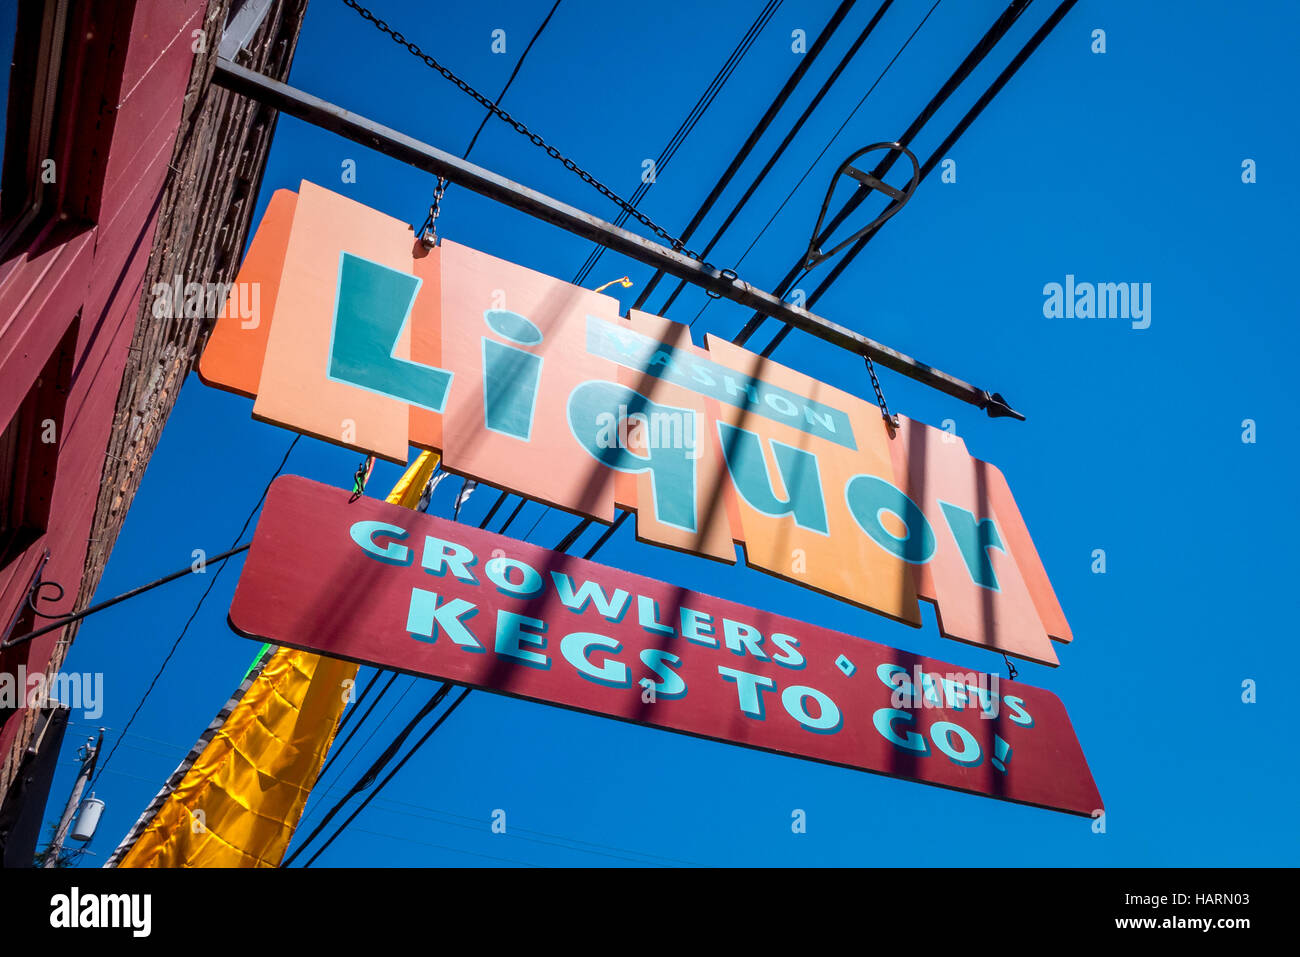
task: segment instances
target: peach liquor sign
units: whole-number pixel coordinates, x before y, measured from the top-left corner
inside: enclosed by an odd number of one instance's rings
[[[634,511],[639,539],[731,562],[739,544],[750,566],[919,627],[918,597],[934,602],[943,635],[1051,666],[1058,662],[1052,641],[1069,642],[1072,634],[1006,480],[996,467],[970,456],[960,438],[910,419],[891,437],[875,405],[709,335],[706,349],[692,345],[686,327],[636,310],[621,318],[616,300],[445,240],[427,253],[415,240],[409,225],[304,181],[299,191],[275,193],[237,280],[260,285],[261,312],[250,320],[232,312],[220,319],[198,366],[203,382],[254,397],[254,417],[396,462],[405,462],[411,445],[440,451],[447,469],[578,514],[609,523],[618,507]]]

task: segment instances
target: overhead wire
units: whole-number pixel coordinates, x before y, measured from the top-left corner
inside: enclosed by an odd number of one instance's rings
[[[884,79],[938,7],[943,0],[935,0],[921,20],[904,41],[854,107],[831,136],[818,154],[808,166],[764,225],[751,241],[734,265],[739,268],[773,224],[836,140],[865,104],[870,96]],[[708,298],[688,324],[691,329],[707,309],[716,300]],[[680,286],[673,295],[680,291]],[[729,217],[729,222],[735,217]]]
[[[304,841],[282,861],[280,867],[288,867],[329,823],[351,798],[370,788],[384,768],[390,763],[405,741],[419,723],[441,703],[453,685],[445,681],[428,701],[408,722],[370,766],[352,786],[347,793],[333,805]]]
[[[842,73],[864,45],[894,1],[884,0],[797,118],[720,225],[700,255],[707,256],[712,250],[771,171]],[[682,235],[684,240],[690,239],[755,146],[759,137],[768,127],[793,90],[793,86],[825,47],[851,5],[847,2],[839,7],[817,38],[805,59],[791,76],[783,89],[694,215]],[[661,268],[655,272],[638,296],[633,308],[642,309],[653,289],[666,274]],[[687,284],[683,279],[659,308],[659,314],[664,314]]]
[[[1012,0],[933,96],[896,142],[908,147],[912,140],[1006,34],[1030,5],[1033,0]],[[853,192],[845,203],[812,241],[815,246],[822,246],[844,221],[874,190],[862,184]],[[804,258],[802,255],[772,292],[778,297],[784,297],[791,289],[795,280],[804,270]],[[760,312],[755,312],[733,341],[743,346],[768,317]],[[890,150],[870,174],[882,182],[900,154]]]
[[[587,171],[565,156],[553,145],[548,143],[537,133],[529,128],[448,68],[426,53],[415,43],[355,0],[341,0],[344,4],[388,37],[501,119],[601,194],[632,216],[679,252],[692,258],[699,258],[677,239]]]
[[[857,0],[845,0],[832,14],[807,53],[801,60],[747,138],[738,150],[715,186],[681,236],[683,243],[687,240],[725,188],[789,97],[798,83],[814,63]],[[746,38],[750,44],[770,17],[765,8],[710,85],[710,90],[715,87],[719,90],[748,48]],[[666,154],[670,156],[677,148],[671,144],[684,139],[683,130],[689,131],[702,115],[701,104],[707,109],[707,105],[713,101],[706,91],[663,153],[656,168],[661,170],[666,164],[661,158]],[[603,253],[605,247],[596,244],[584,265],[572,280],[575,285],[585,282],[595,264]],[[863,42],[893,0],[885,0],[867,28],[855,44],[854,51]],[[558,551],[566,548],[588,526],[580,523],[556,547]],[[527,540],[551,509],[545,506],[522,539]],[[633,308],[640,308],[653,285],[662,273],[658,272],[651,280],[651,284],[639,297]],[[648,184],[643,183],[631,200],[634,205],[648,190]],[[500,530],[504,534],[525,502],[521,501],[520,505]],[[752,188],[733,211],[733,216],[752,193]],[[826,83],[813,102],[819,102],[828,87]],[[628,217],[622,213],[614,225],[623,225]],[[843,65],[843,61],[832,75],[832,82]],[[787,138],[791,138],[798,127]],[[500,505],[500,495],[496,504]]]
[[[529,53],[552,19],[562,0],[555,0],[554,4],[532,36],[513,68],[505,84],[493,103],[494,108],[498,108],[518,75]],[[487,122],[495,113],[493,108],[489,108],[471,139],[461,158],[467,158],[474,147]]]
[[[325,788],[323,793],[333,792],[341,787],[340,782],[359,757],[364,754],[377,733],[386,726],[389,720],[413,688],[418,684],[419,680],[413,676],[401,693],[374,727],[368,732],[363,742],[356,748],[335,777],[333,784]],[[321,805],[318,803],[307,809],[295,830],[299,833],[305,828],[307,821],[315,816],[321,809]],[[313,794],[324,778],[324,768],[316,779],[317,785],[313,787]],[[341,744],[336,751],[332,749],[331,756],[340,755],[345,751]],[[399,672],[391,672],[395,677]],[[382,695],[376,702],[382,699]]]
[[[642,180],[629,201],[634,209],[645,196],[658,177],[667,167],[679,148],[705,114],[756,40],[781,5],[782,0],[769,0],[751,25],[658,157],[653,162],[653,175],[648,178],[643,172]],[[577,286],[586,282],[592,270],[603,254],[605,246],[596,243],[572,282]],[[629,217],[629,212],[623,209],[613,223],[622,227]],[[678,240],[684,244],[687,238],[678,236]]]
[[[949,152],[951,148],[1018,71],[1075,4],[1078,0],[1064,0],[1054,10],[971,107],[921,166],[919,180],[924,180]],[[879,226],[862,235],[834,266],[806,299],[810,307],[816,303],[879,231]],[[769,356],[794,327],[784,323],[764,349],[761,355]]]
[[[99,765],[90,786],[92,790],[108,766],[124,737],[129,731],[167,667],[220,576],[229,563],[223,563],[209,579],[206,587],[134,709],[105,758]],[[282,472],[301,435],[297,433],[286,449],[281,461],[266,484],[256,503],[248,515],[231,545],[232,550],[237,546],[261,507],[274,481]]]
[[[369,791],[358,807],[354,809],[350,816],[343,822],[302,866],[309,867],[358,816],[432,736],[468,696],[471,689],[463,688],[460,695],[434,722],[419,740],[415,743],[377,786]],[[280,866],[287,867],[293,857],[290,857]],[[299,852],[310,843],[310,838],[299,848]],[[445,690],[455,686],[449,683],[443,686]],[[439,695],[434,696],[440,700]]]
[[[927,12],[827,143],[765,226],[755,238],[736,265],[740,265],[764,233],[843,130],[856,114],[928,20],[942,0],[936,0]],[[822,87],[788,133],[786,137],[710,243],[710,248],[733,221],[740,209],[752,196],[756,185],[767,173],[793,137],[797,133],[829,87],[825,82]],[[870,22],[832,73],[830,82],[837,78],[856,51],[870,34],[890,4],[888,0],[877,11]],[[624,523],[630,513],[624,510],[606,529],[584,557],[589,559],[602,548]],[[558,551],[566,550],[593,524],[590,518],[581,518],[554,549]],[[704,311],[714,301],[710,297],[687,326],[692,328]],[[666,312],[676,295],[676,291],[660,309],[661,313]],[[638,309],[645,299],[644,292],[633,307]]]
[[[345,738],[340,742],[336,748],[331,748],[331,752],[317,776],[317,780],[323,780],[326,774],[337,756],[345,749],[359,728],[371,714],[381,699],[396,679],[398,672],[390,671],[387,682],[373,701],[371,701],[367,709],[358,722],[350,728]],[[362,694],[349,710],[334,733],[336,737],[344,731],[350,717],[358,711],[365,694],[364,690]],[[370,689],[378,679],[381,670],[376,670],[366,690]]]

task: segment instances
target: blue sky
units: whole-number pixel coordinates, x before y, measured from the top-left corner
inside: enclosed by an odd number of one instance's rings
[[[1065,703],[1108,809],[1104,835],[1085,819],[716,743],[476,692],[317,863],[333,865],[1294,865],[1297,861],[1294,741],[1283,704],[1297,655],[1283,611],[1295,569],[1296,513],[1292,508],[1296,407],[1289,366],[1299,339],[1293,320],[1297,133],[1285,92],[1295,88],[1295,5],[1119,4],[1080,3],[952,150],[957,182],[931,177],[818,304],[816,312],[1008,397],[1029,421],[998,420],[887,372],[881,378],[892,407],[934,425],[951,418],[973,454],[996,463],[1008,477],[1076,636],[1056,669],[1020,664],[1020,679],[1055,691]],[[502,105],[620,193],[628,196],[757,13],[758,2],[664,3],[644,13],[587,0],[564,0]],[[204,387],[191,375],[180,396],[102,580],[100,600],[228,546],[292,438],[252,419],[250,401]],[[224,574],[96,789],[108,806],[86,866],[101,863],[236,685],[257,648],[225,625],[237,565]],[[483,118],[478,105],[334,0],[315,0],[308,11],[290,81],[303,89],[458,154]],[[803,251],[834,166],[861,145],[898,136],[1000,11],[999,2],[945,0],[738,269],[742,277],[770,289]],[[684,225],[795,65],[790,31],[818,32],[836,3],[786,1],[641,206],[673,232]],[[919,632],[755,572],[638,545],[627,526],[601,551],[598,560],[968,667],[1005,672],[1000,656],[938,637],[929,605]],[[73,749],[96,724],[121,729],[207,583],[196,575],[87,620],[64,669],[105,673],[105,715],[71,728],[48,814],[55,816],[74,775]],[[281,117],[258,203],[306,178],[418,225],[428,204],[433,178],[297,121]],[[496,96],[550,2],[440,5],[374,0],[376,12],[487,94]],[[933,2],[898,0],[710,259],[733,265]],[[452,186],[439,221],[442,235],[567,280],[582,266],[591,244]],[[470,158],[528,185],[611,220],[618,210],[503,123],[491,120]],[[1082,281],[1151,283],[1151,327],[1139,331],[1117,320],[1044,318],[1043,287],[1070,274]],[[312,797],[308,828],[427,698],[436,683],[403,676]],[[923,161],[1053,7],[1040,0],[914,142]],[[715,225],[876,6],[860,4],[705,225]],[[800,333],[791,335],[774,358],[862,396],[871,392],[859,360]],[[285,471],[346,486],[360,456],[304,438]],[[573,520],[530,503],[508,533],[553,546]],[[611,290],[629,306],[651,270],[606,253],[588,285],[630,274],[637,287]],[[733,336],[749,313],[715,302],[696,321],[694,332]],[[706,300],[691,290],[667,314],[689,322]],[[494,497],[485,489],[471,498],[461,518],[477,524]],[[382,496],[401,471],[381,462],[369,490]],[[447,516],[459,482],[446,482],[430,511]],[[492,30],[506,30],[506,54],[490,52]],[[508,814],[506,835],[489,831],[496,808]],[[807,833],[791,833],[792,810],[807,812]],[[357,161],[356,184],[339,181],[345,159]],[[1093,29],[1106,30],[1106,53],[1091,53]],[[1242,183],[1244,159],[1256,160],[1258,183]],[[750,343],[760,348],[778,328],[771,320]],[[1257,682],[1257,703],[1242,703],[1244,680]],[[1257,442],[1242,442],[1243,419],[1256,421]],[[1106,574],[1091,572],[1096,548],[1106,550]]]

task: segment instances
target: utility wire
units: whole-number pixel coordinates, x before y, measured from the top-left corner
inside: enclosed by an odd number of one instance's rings
[[[372,790],[351,814],[331,835],[302,866],[309,867],[333,842],[369,804],[420,749],[465,699],[470,692],[470,688],[463,688],[459,697],[439,716],[425,733],[379,784]],[[444,694],[454,685],[446,683],[442,692]],[[288,866],[291,858],[280,866]],[[441,700],[438,694],[435,699]]]
[[[662,152],[656,164],[656,173],[662,170],[675,154],[678,148],[705,113],[725,83],[759,34],[775,13],[782,0],[769,0],[769,2],[749,29],[716,76]],[[385,764],[392,759],[396,749],[413,728],[446,693],[450,685],[444,684],[425,707],[407,725],[399,734],[397,739],[372,766],[369,772],[345,795],[330,808],[325,817],[291,855],[285,859],[282,866],[288,866],[316,837],[342,807],[345,803],[362,790],[373,780],[373,776]],[[579,273],[575,283],[584,280],[598,259],[603,247],[597,246],[595,251],[591,254]],[[361,808],[358,808],[356,813],[344,822],[307,863],[309,865],[322,852],[359,812]],[[501,492],[479,527],[485,527],[505,499],[505,493]],[[522,497],[502,527],[502,533],[506,530],[519,514],[527,500]],[[624,207],[617,221],[620,225],[625,222],[630,215],[635,215],[636,211],[632,205],[619,202]],[[470,693],[468,688],[463,693],[429,732],[430,735],[446,716]],[[650,185],[644,182],[633,197],[633,204],[643,196]],[[490,112],[508,118],[495,103],[489,106]],[[528,536],[546,514],[545,509],[524,537],[526,541]],[[367,11],[363,11],[349,0],[344,1],[360,11],[370,19]],[[477,131],[465,154],[467,156],[478,136]],[[539,28],[538,33],[545,27],[550,18],[549,14]],[[335,752],[335,756],[340,752],[350,738],[346,739]],[[376,25],[388,32],[386,25],[376,21]],[[521,57],[521,61],[531,47],[531,41]],[[681,247],[681,242],[673,242],[677,249]],[[398,39],[399,35],[394,35],[394,39]],[[497,104],[502,98],[498,97]],[[422,741],[427,740],[428,734]],[[510,79],[513,80],[515,73]]]
[[[944,140],[931,154],[921,168],[918,183],[931,173],[961,136],[1037,49],[1075,4],[1076,0],[1063,0],[956,125]],[[814,305],[879,231],[879,226],[863,235],[835,265],[807,299],[808,307]],[[784,340],[793,327],[785,323],[761,354],[767,357]]]
[[[630,203],[634,206],[642,200],[659,174],[666,168],[680,146],[702,118],[745,55],[781,5],[782,0],[769,0],[737,45],[654,163],[654,177],[647,181],[644,177],[634,193]],[[576,286],[585,283],[592,270],[603,254],[606,248],[597,242],[573,281]],[[629,215],[625,209],[615,221],[615,225],[623,227]]]
[[[743,206],[752,196],[757,185],[767,174],[833,83],[856,52],[874,29],[892,1],[888,0],[878,10],[864,30],[787,134],[785,138],[710,242],[710,250],[732,222]],[[800,179],[765,226],[750,244],[740,261],[744,260],[764,233],[843,130],[856,114],[928,20],[942,0],[935,2],[879,75]],[[567,551],[592,523],[591,519],[581,518],[555,547],[555,551]],[[606,544],[626,520],[629,513],[624,511],[604,532],[584,557],[589,559]],[[688,325],[692,328],[713,299],[708,299]],[[681,288],[681,285],[660,309],[661,314],[666,313]],[[632,308],[640,308],[647,296],[644,291]],[[828,39],[827,31],[832,26],[829,22],[817,42]],[[692,235],[693,227],[688,226],[686,237]],[[779,97],[788,95],[784,88]]]
[[[366,685],[357,697],[351,702],[352,706],[344,714],[336,730],[336,735],[340,733],[346,728],[364,700],[373,688],[382,670],[376,668],[372,673]]]
[[[682,235],[684,240],[689,240],[756,145],[759,139],[775,118],[804,75],[816,60],[856,0],[846,0],[832,15],[814,43],[733,159],[688,224]],[[723,222],[717,229],[701,255],[707,255],[716,244],[763,181],[842,72],[874,30],[893,0],[885,0],[880,6],[795,122]],[[666,273],[659,268],[641,291],[633,307],[639,309],[643,307],[651,293]],[[659,314],[664,314],[685,286],[686,282],[681,282],[660,308]]]
[[[331,749],[331,753],[317,776],[318,781],[323,779],[337,756],[345,749],[352,738],[369,717],[380,700],[396,679],[398,672],[390,670],[387,682],[382,690],[370,704],[365,713],[357,723],[349,730],[347,735],[337,747]],[[347,722],[347,718],[356,713],[365,695],[378,679],[380,671],[376,669],[370,683],[354,705],[336,731],[336,736],[342,732]]]
[[[401,836],[358,826],[355,830],[363,834],[389,838],[404,844],[417,844],[440,850],[477,857],[486,860],[532,868],[539,868],[545,866],[512,858],[502,857],[467,850],[405,836]]]
[[[615,193],[608,187],[530,129],[430,55],[423,52],[419,46],[354,0],[341,0],[344,4],[355,11],[382,32],[477,101],[484,107],[503,120],[592,187],[682,254],[699,261],[699,257],[645,215]]]
[[[417,725],[440,703],[453,685],[445,681],[435,693],[398,734],[385,750],[358,779],[344,796],[335,803],[299,847],[282,862],[281,867],[288,867],[329,823],[347,801],[371,786],[385,766],[390,762]]]
[[[722,178],[683,236],[683,242],[690,235],[734,174],[791,93],[799,80],[816,59],[834,31],[857,0],[845,0],[832,16],[803,60],[787,81],[754,130],[739,149]],[[656,173],[662,171],[686,137],[702,117],[745,54],[780,6],[778,1],[768,3],[744,35],[656,161]],[[576,285],[584,284],[605,249],[603,245],[595,244],[592,251],[571,282]],[[556,550],[565,551],[590,523],[584,520],[566,536]],[[522,538],[526,542],[552,508],[546,505]],[[633,205],[643,198],[650,185],[644,181],[633,196]],[[524,504],[523,499],[500,530],[504,534]],[[626,222],[627,214],[622,212],[614,224],[621,226]],[[634,307],[639,309],[645,298],[644,292]],[[893,0],[886,0],[882,12]],[[492,511],[502,500],[500,495]],[[483,528],[492,513],[479,527]]]
[[[923,27],[942,0],[936,0],[933,4],[851,111],[820,151],[763,226],[751,241],[736,263],[737,268],[745,261],[758,243],[771,227],[840,135],[861,109],[867,100]],[[692,328],[715,299],[708,298],[687,326]],[[798,276],[791,285],[796,284],[803,276]],[[769,166],[760,176],[765,176]],[[674,298],[680,289],[673,292]]]
[[[970,51],[897,141],[907,147],[919,132],[1005,35],[1033,0],[1013,0]],[[822,247],[843,221],[874,191],[868,186],[859,186],[842,207],[813,240],[813,245]],[[773,291],[776,296],[784,297],[792,287],[795,280],[804,270],[804,257],[802,256]],[[734,340],[743,346],[767,317],[756,311]],[[901,154],[891,151],[872,171],[872,175],[881,182]]]
[[[500,109],[500,105],[520,71],[529,53],[549,24],[560,4],[561,0],[556,0],[550,10],[534,32],[514,66],[507,81],[494,101],[487,103],[481,95],[446,71],[439,67],[429,58],[423,57],[447,76],[485,105],[487,111],[463,153],[461,158],[468,158],[475,146],[488,120],[495,115],[512,122],[507,114]],[[389,679],[357,724],[342,741],[332,748],[329,756],[317,777],[317,781],[323,780],[327,771],[334,761],[347,747],[358,729],[363,726],[380,701],[384,698],[395,680],[397,673],[393,671]],[[383,21],[376,20],[370,13],[349,0],[345,0],[345,4],[355,9],[398,42],[404,42],[402,35],[391,31]],[[333,816],[338,810],[355,792],[355,788],[344,797],[340,803],[331,808],[326,817],[294,854],[298,853]],[[387,719],[387,714],[384,721],[371,730],[358,752],[363,751],[375,734]],[[490,520],[504,499],[504,495],[500,493],[483,524]],[[426,709],[432,707],[446,692],[446,685],[425,705]],[[416,683],[412,681],[407,687],[402,696],[390,709],[389,715]],[[355,712],[360,703],[359,699],[353,709],[340,725],[335,735],[341,732],[349,716]],[[382,761],[391,760],[392,753],[390,744],[390,750],[385,752],[387,757],[380,756]],[[410,724],[407,729],[399,733],[399,740],[409,733]],[[341,773],[345,773],[352,763],[350,759]],[[418,55],[417,48],[412,48],[412,52]],[[518,129],[524,131],[520,124],[515,124]],[[367,685],[367,692],[374,681],[372,677],[371,685]],[[422,711],[421,715],[428,712]],[[357,786],[362,786],[360,781]]]
[[[208,596],[228,563],[223,563],[209,580],[208,584],[144,693],[104,760],[99,766],[94,778],[90,784],[91,791],[106,769],[117,749],[157,684]],[[301,435],[296,434],[286,450],[280,464],[275,470],[231,545],[232,549],[236,547],[261,507],[275,478],[280,475]]]
[[[1074,4],[1075,0],[1066,0],[1050,17],[926,162],[921,171],[921,178],[928,174],[1046,36]],[[1024,4],[1013,3],[990,29],[954,73],[964,79],[1031,1],[1027,0]],[[837,131],[782,204],[782,209],[800,185],[924,25],[942,0],[936,1]],[[859,240],[807,300],[809,308],[823,295],[870,239],[880,230],[878,226]],[[945,85],[909,129],[911,135],[930,117],[955,86],[951,76]],[[624,512],[604,533],[584,557],[591,558],[613,535],[630,513]],[[561,544],[572,544],[591,523],[591,519],[580,519]],[[793,327],[785,324],[760,355],[768,357]],[[868,367],[883,415],[889,416],[874,370],[868,359]],[[746,251],[746,256],[780,211],[780,207]],[[692,327],[713,300],[708,300],[691,322]],[[742,343],[743,329],[732,342]]]
[[[365,739],[352,753],[332,784],[322,790],[322,796],[337,790],[342,786],[340,782],[358,758],[365,753],[376,734],[384,727],[412,689],[417,685],[418,679],[412,677],[402,692],[375,726],[370,730]],[[301,832],[307,823],[321,808],[319,801],[300,820],[295,831]],[[332,752],[331,757],[342,754],[344,746],[340,745]],[[324,768],[317,778],[317,785],[324,780]],[[391,672],[395,677],[399,672]],[[379,703],[383,696],[374,703]]]
[[[520,71],[524,62],[532,48],[546,28],[559,6],[562,0],[555,0],[554,4],[530,39],[515,65],[506,83],[485,115],[461,157],[467,159],[488,121],[495,113]]]

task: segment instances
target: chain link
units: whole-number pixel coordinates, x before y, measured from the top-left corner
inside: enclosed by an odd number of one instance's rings
[[[440,212],[440,205],[447,186],[447,181],[446,177],[439,176],[438,181],[426,220],[421,229],[421,242],[426,249],[432,249],[437,241],[436,223]]]
[[[416,43],[407,40],[403,34],[390,28],[388,24],[354,0],[343,0],[344,4],[352,9],[445,78],[542,149],[550,156],[637,220],[676,251],[698,262],[710,271],[714,271],[712,266],[644,214],[619,196],[541,137],[426,53]]]
[[[868,355],[864,357],[870,378],[882,416],[891,428],[896,431],[899,427],[899,422],[896,415],[892,414],[889,409],[872,360]]]

